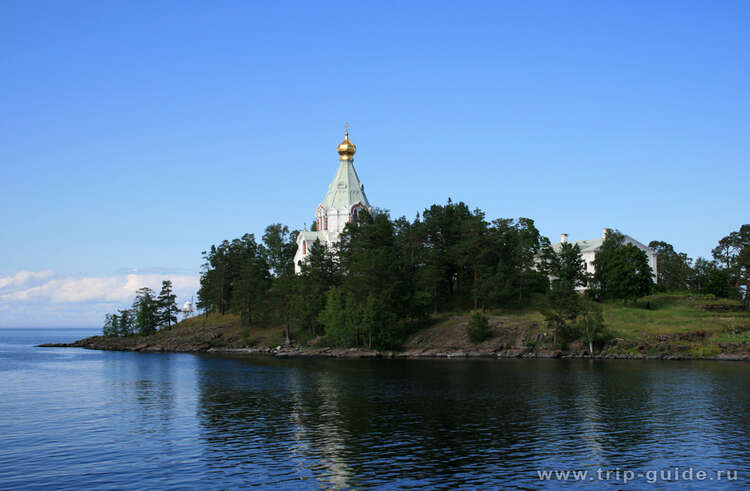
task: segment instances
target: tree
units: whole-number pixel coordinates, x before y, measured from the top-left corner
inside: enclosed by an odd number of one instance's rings
[[[118,316],[111,314],[107,313],[105,316],[105,320],[103,328],[103,336],[108,337],[117,335],[116,318]]]
[[[228,256],[230,246],[229,242],[225,240],[218,246],[212,245],[208,252],[204,251],[203,256],[204,262],[202,266],[202,271],[200,279],[200,287],[198,293],[198,300],[197,307],[204,309],[207,313],[210,311],[217,311],[224,315],[229,303],[229,299],[231,295],[231,277],[230,262]]]
[[[576,337],[576,330],[573,323],[580,314],[584,312],[584,302],[582,296],[578,293],[577,288],[586,286],[589,279],[585,269],[585,264],[578,245],[565,242],[561,244],[560,249],[556,252],[548,243],[543,247],[540,257],[540,270],[549,277],[551,287],[547,297],[547,305],[542,308],[542,313],[554,333],[554,343],[559,342],[563,344]]]
[[[277,278],[285,274],[294,272],[293,258],[296,252],[296,231],[291,233],[288,227],[279,223],[275,223],[267,227],[262,238],[268,257],[269,266],[273,275]]]
[[[357,344],[357,339],[355,330],[349,321],[345,297],[342,292],[338,287],[332,287],[328,292],[325,307],[319,314],[319,321],[325,328],[326,336],[333,345],[338,346],[351,346]]]
[[[467,333],[470,341],[474,343],[480,343],[488,339],[492,336],[492,331],[487,317],[480,313],[476,313],[471,316],[467,330]]]
[[[555,251],[548,243],[542,250],[541,257],[541,268],[544,273],[549,276],[552,284],[557,283],[574,290],[580,287],[584,287],[588,284],[589,276],[586,272],[585,262],[582,256],[578,245],[569,242],[565,242],[560,245],[559,251]]]
[[[134,317],[132,309],[121,309],[123,310],[118,310],[119,314],[119,321],[117,326],[115,330],[118,336],[130,336],[135,334]]]
[[[261,246],[257,244],[252,234],[245,234],[241,239],[232,242],[233,246],[232,256],[233,266],[232,271],[236,271],[236,275],[232,279],[232,295],[230,299],[230,304],[233,310],[240,312],[242,321],[246,324],[252,324],[262,311],[270,287],[271,280],[268,263],[268,252]]]
[[[588,345],[590,354],[593,354],[594,348],[594,344],[607,340],[610,336],[605,327],[602,309],[599,305],[594,304],[589,301],[585,305],[583,314],[576,323],[576,329],[584,342]]]
[[[653,286],[652,273],[646,254],[636,246],[625,242],[623,235],[616,231],[610,231],[599,250],[594,261],[595,265],[594,283],[602,298],[619,298],[625,301],[632,300],[649,294]]]
[[[161,290],[156,300],[157,306],[157,311],[156,315],[157,319],[157,323],[160,329],[171,329],[172,325],[177,322],[177,315],[179,311],[176,302],[176,296],[173,291],[171,280],[163,280]]]
[[[684,253],[677,253],[671,244],[661,241],[651,241],[648,246],[656,251],[657,259],[657,288],[662,291],[686,291],[689,287],[692,260]]]
[[[702,294],[710,294],[715,296],[724,298],[728,297],[731,283],[729,270],[720,267],[716,261],[708,260],[700,257],[695,261],[690,280],[690,290]]]
[[[339,244],[339,259],[344,272],[342,284],[342,289],[346,294],[344,305],[348,319],[356,319],[348,325],[353,331],[355,342],[358,345],[383,349],[393,347],[400,341],[402,324],[412,310],[410,286],[403,276],[404,260],[395,238],[395,227],[385,211],[373,217],[364,209],[354,222],[346,225]]]
[[[298,299],[294,303],[293,316],[303,328],[308,330],[313,337],[319,334],[319,314],[325,308],[328,291],[334,286],[339,285],[342,279],[339,264],[335,254],[334,248],[324,246],[317,239],[310,247],[306,261],[302,264],[301,271],[297,278],[294,295]]]
[[[266,228],[263,239],[272,273],[271,287],[268,292],[268,300],[279,321],[283,324],[286,344],[291,343],[291,315],[296,301],[294,293],[297,280],[294,270],[293,260],[297,247],[295,239],[296,233],[289,231],[288,227],[278,224],[274,224]]]
[[[147,336],[155,333],[158,325],[158,318],[157,313],[158,305],[154,297],[154,293],[149,287],[144,287],[137,290],[135,300],[132,308],[134,313],[135,320],[134,325],[135,329],[140,336]]]
[[[490,224],[482,241],[478,243],[473,252],[477,257],[478,266],[473,285],[473,296],[483,308],[490,306],[522,306],[530,297],[531,292],[546,292],[548,281],[543,273],[539,271],[536,264],[539,252],[549,241],[541,237],[532,220],[525,218],[516,219],[496,219]]]
[[[728,274],[730,296],[737,298],[741,298],[747,309],[750,308],[750,224],[744,224],[736,231],[721,239],[716,247],[712,251],[714,259],[721,264]]]

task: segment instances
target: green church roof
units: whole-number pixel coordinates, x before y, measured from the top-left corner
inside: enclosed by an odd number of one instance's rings
[[[350,211],[354,205],[361,203],[369,209],[370,205],[365,193],[364,187],[359,178],[353,164],[353,160],[347,159],[345,160],[340,160],[340,165],[324,199],[321,204],[325,209],[333,209]]]

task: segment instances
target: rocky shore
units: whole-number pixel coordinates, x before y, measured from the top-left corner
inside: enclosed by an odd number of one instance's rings
[[[312,357],[333,358],[364,359],[386,358],[393,359],[467,359],[471,358],[504,359],[603,359],[658,360],[691,360],[695,359],[733,361],[750,361],[750,353],[723,353],[712,356],[697,357],[681,353],[655,353],[625,352],[607,349],[591,354],[585,349],[567,351],[525,348],[454,350],[438,348],[407,349],[403,351],[380,351],[355,348],[308,347],[292,346],[230,348],[214,346],[210,343],[174,345],[166,346],[147,342],[142,338],[109,338],[101,336],[96,336],[69,343],[53,343],[40,345],[40,347],[57,347],[120,351],[149,352],[208,353],[242,355],[263,355],[281,358],[308,358]]]

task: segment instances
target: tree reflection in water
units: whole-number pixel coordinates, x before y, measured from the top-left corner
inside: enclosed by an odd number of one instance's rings
[[[738,370],[748,370],[747,364],[564,360],[358,360],[243,358],[222,358],[203,356],[198,363],[199,415],[206,461],[213,471],[246,482],[289,484],[302,481],[336,487],[360,487],[387,483],[405,485],[493,486],[524,483],[538,486],[536,469],[609,468],[647,469],[674,466],[747,466],[748,444],[743,436],[748,430],[749,386],[737,387]]]

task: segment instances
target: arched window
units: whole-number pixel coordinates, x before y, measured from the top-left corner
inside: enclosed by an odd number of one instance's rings
[[[303,241],[303,255],[306,255],[307,254],[306,245],[306,241]]]
[[[355,221],[359,216],[360,212],[364,209],[365,209],[364,205],[360,202],[353,206],[351,209],[349,220],[351,222]]]

